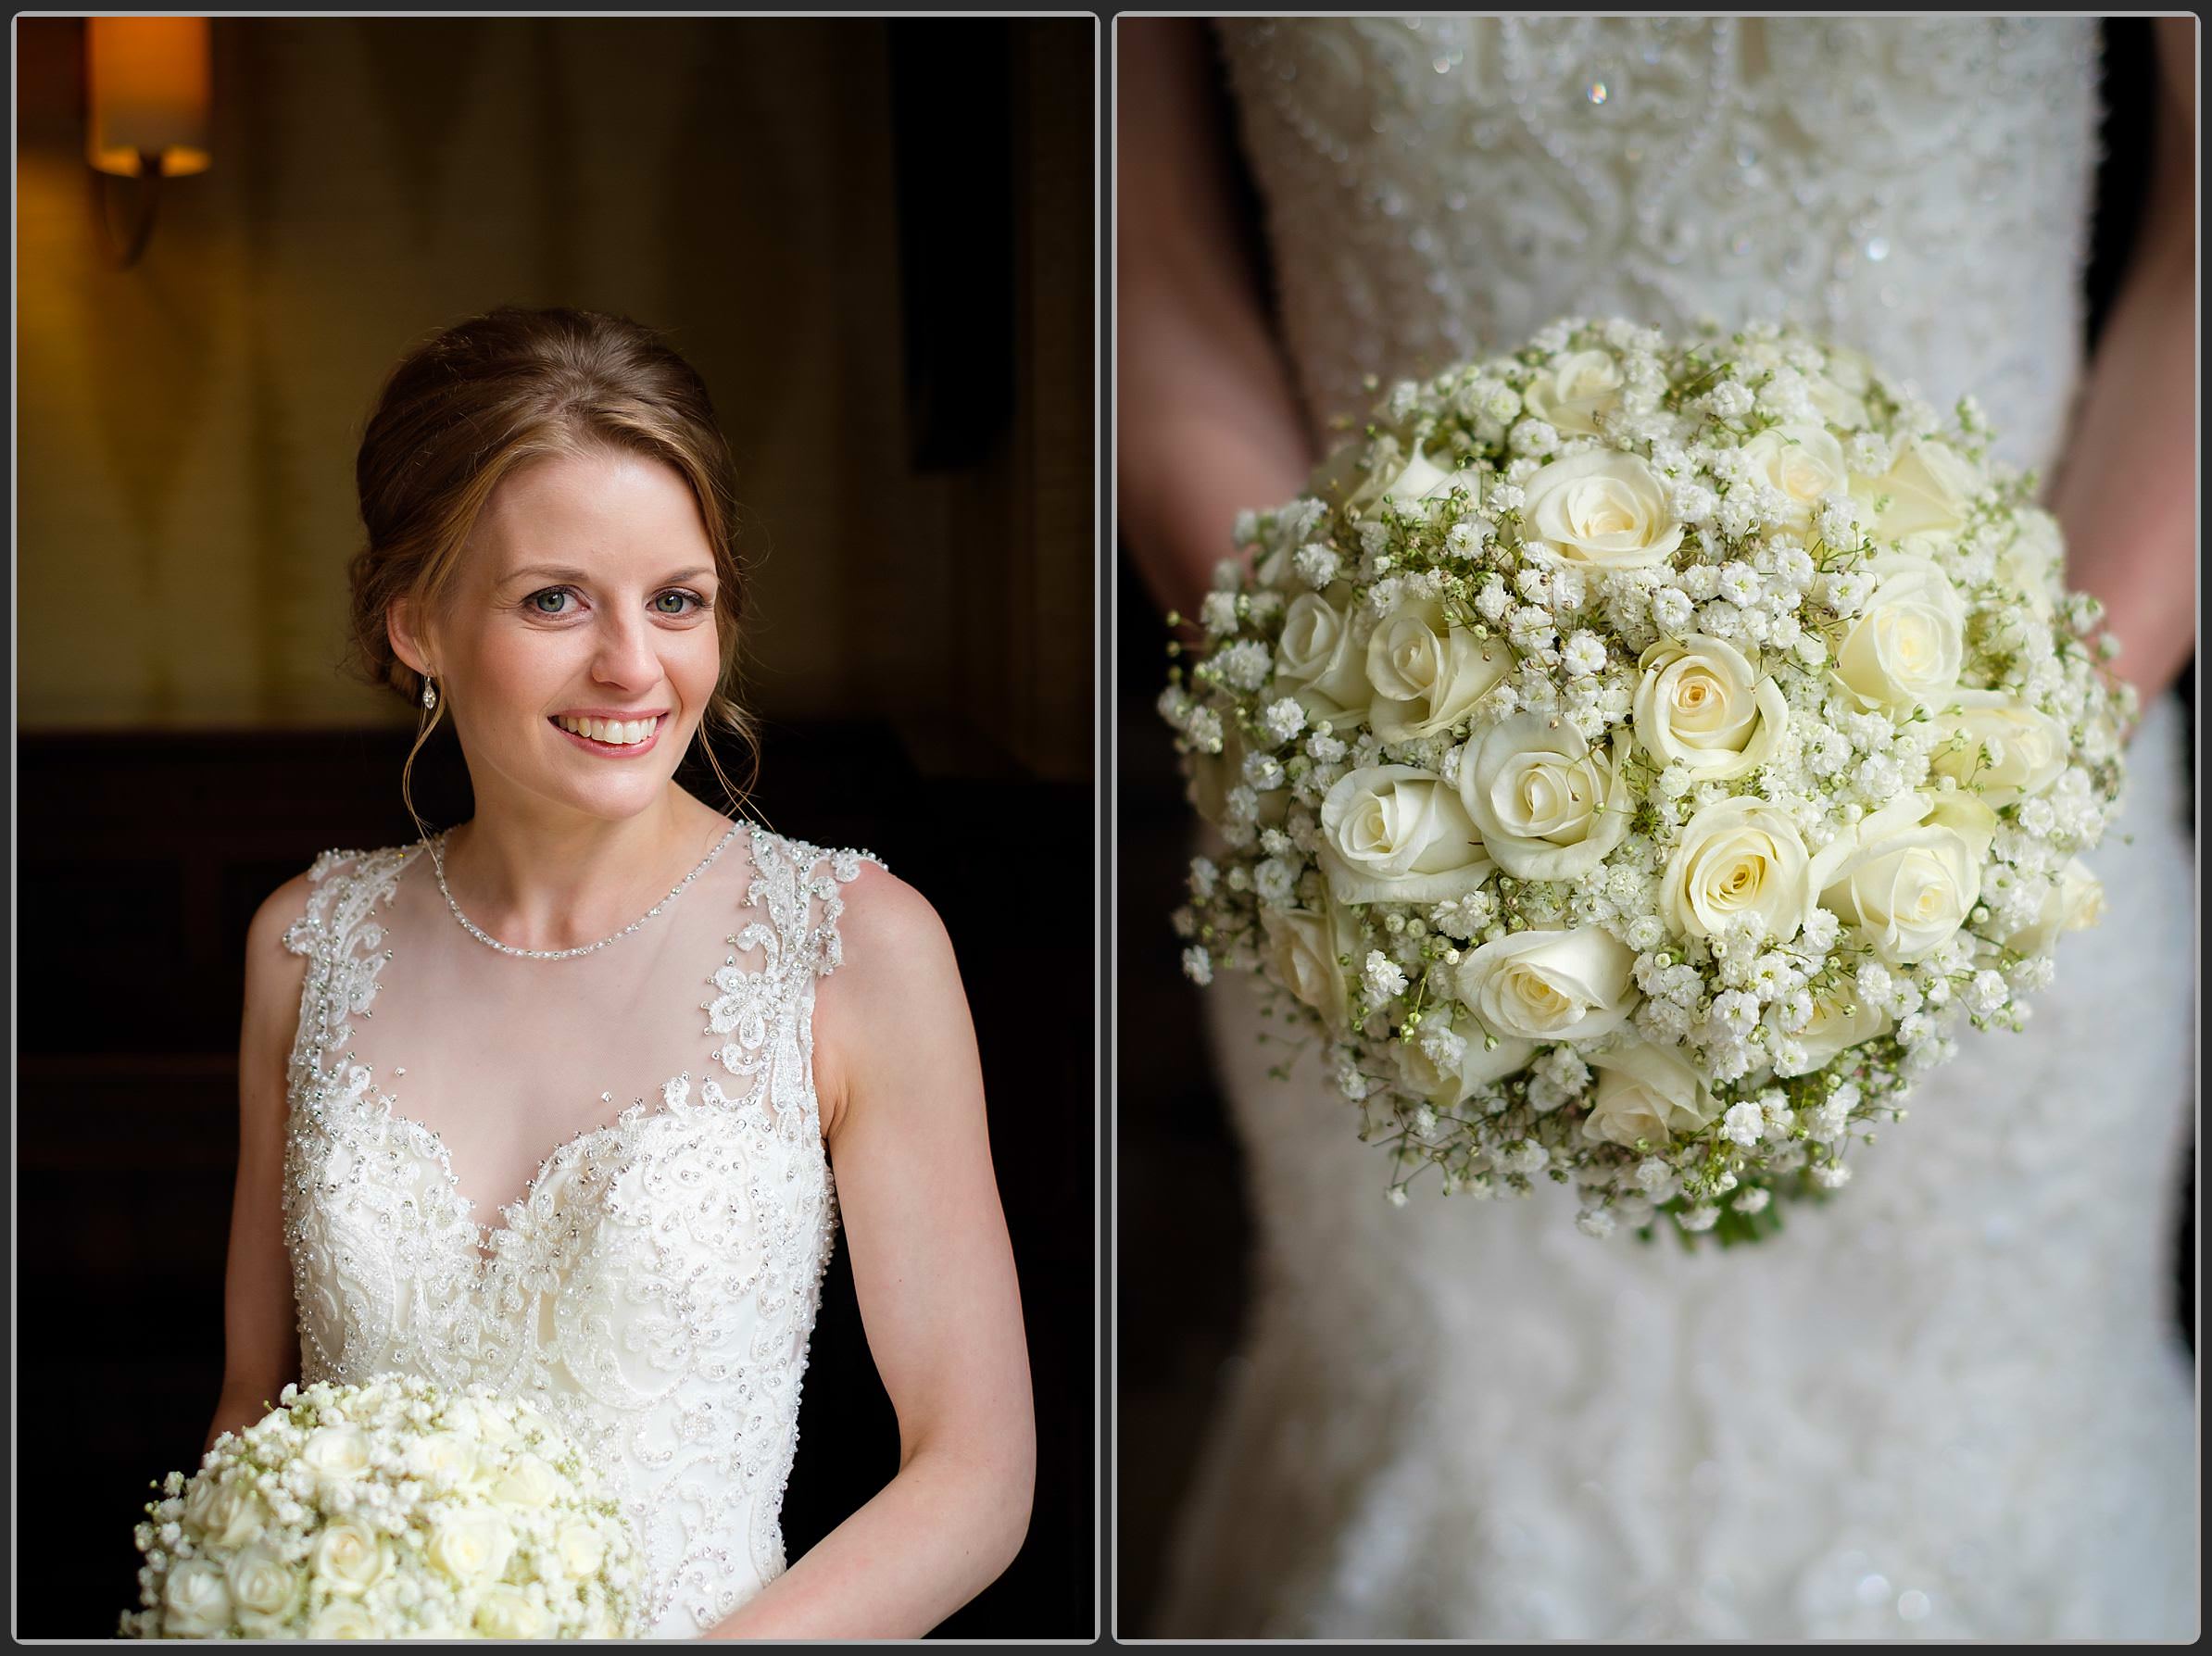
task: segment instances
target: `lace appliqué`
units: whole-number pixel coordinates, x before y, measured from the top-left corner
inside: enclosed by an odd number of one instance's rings
[[[1995,420],[2005,457],[2022,466],[2047,462],[2058,440],[2080,353],[2080,286],[2096,152],[2096,25],[2093,18],[1389,18],[1225,20],[1220,25],[1251,163],[1263,189],[1288,333],[1316,430],[1371,405],[1363,378],[1429,373],[1454,359],[1513,347],[1555,315],[1620,315],[1675,330],[1703,317],[1785,319],[1870,352],[1942,408],[1972,390]]]
[[[814,984],[839,961],[840,885],[858,876],[864,853],[824,850],[753,826],[751,886],[705,1010],[722,1074],[672,1076],[653,1108],[640,1104],[555,1148],[490,1235],[490,1257],[437,1133],[406,1117],[348,1050],[353,1018],[371,1016],[379,975],[392,957],[375,913],[421,847],[322,853],[310,869],[308,907],[283,941],[310,960],[292,1055],[283,1204],[298,1311],[304,1380],[358,1381],[393,1369],[528,1396],[556,1416],[624,1494],[647,1559],[646,1624],[655,1637],[694,1637],[710,1629],[785,1568],[779,1508],[796,1449],[799,1390],[837,1216],[811,1073]]]

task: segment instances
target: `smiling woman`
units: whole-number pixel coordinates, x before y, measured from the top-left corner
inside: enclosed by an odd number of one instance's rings
[[[660,1637],[919,1636],[992,1581],[1027,1526],[1035,1445],[1021,1307],[990,1157],[975,1040],[949,941],[930,904],[868,856],[790,838],[709,805],[675,780],[703,726],[749,733],[734,689],[746,586],[733,526],[729,456],[698,376],[642,325],[588,311],[502,308],[441,333],[395,371],[366,430],[357,468],[367,543],[352,567],[358,665],[421,707],[417,746],[450,716],[476,800],[471,820],[403,847],[327,852],[263,903],[248,935],[238,1170],[227,1279],[225,1385],[208,1438],[252,1423],[286,1381],[354,1383],[394,1371],[530,1398],[547,1409],[618,1489],[645,1559],[643,1633]],[[902,1436],[897,1475],[786,1572],[779,1518],[821,1281],[841,1218],[863,1323]]]
[[[736,628],[718,628],[715,601],[722,589],[743,590],[737,571],[721,578],[693,488],[670,463],[583,438],[511,474],[490,496],[458,569],[436,596],[394,598],[387,620],[391,655],[421,681],[427,707],[423,735],[440,710],[449,710],[469,759],[481,816],[495,798],[500,814],[542,815],[565,809],[634,816],[670,786],[675,765],[715,708]],[[743,728],[732,698],[723,722]],[[570,923],[589,925],[589,914],[565,910]],[[617,888],[603,895],[618,908],[627,894]]]

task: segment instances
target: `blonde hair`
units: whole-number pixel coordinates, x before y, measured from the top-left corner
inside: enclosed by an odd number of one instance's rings
[[[733,461],[701,377],[657,332],[626,318],[569,307],[530,308],[508,305],[447,328],[408,355],[389,375],[369,420],[357,456],[357,491],[367,540],[351,562],[351,664],[358,674],[419,704],[424,679],[397,658],[386,624],[396,600],[431,613],[449,593],[465,546],[496,484],[528,464],[554,457],[610,450],[639,454],[670,464],[691,486],[713,552],[721,665],[699,730],[723,730],[743,745],[749,788],[760,764],[755,724],[735,697],[747,584],[738,546]],[[402,791],[412,816],[411,765],[444,709],[426,710],[402,773]],[[699,743],[735,814],[744,815],[744,793],[725,775],[709,739]]]

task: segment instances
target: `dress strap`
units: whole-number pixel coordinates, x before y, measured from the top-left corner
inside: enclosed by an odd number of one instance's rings
[[[811,1082],[811,1016],[816,981],[835,969],[843,957],[836,925],[844,906],[840,887],[859,875],[862,862],[882,863],[867,852],[828,849],[783,836],[753,822],[750,840],[752,869],[745,908],[746,922],[726,939],[733,951],[758,950],[760,965],[743,965],[735,951],[712,977],[718,997],[706,1004],[709,1033],[723,1037],[715,1060],[748,1095],[759,1088],[778,1052],[787,1053],[783,1083],[770,1089],[769,1109],[780,1120],[812,1123],[815,1110]]]
[[[379,901],[389,903],[398,874],[422,845],[418,844],[368,851],[334,848],[321,851],[307,872],[310,886],[305,911],[285,931],[283,940],[287,950],[309,959],[289,1069],[294,1094],[332,1078],[325,1055],[342,1055],[352,1037],[351,1017],[368,1012],[389,952],[383,948],[384,931],[372,913]]]
[[[884,868],[881,859],[869,852],[848,848],[828,848],[774,834],[755,824],[753,838],[758,898],[777,935],[789,969],[814,977],[826,976],[843,961],[838,924],[845,907],[840,887],[857,878],[864,862]]]

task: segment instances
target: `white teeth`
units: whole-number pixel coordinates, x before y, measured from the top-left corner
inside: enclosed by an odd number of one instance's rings
[[[561,728],[590,739],[611,745],[637,745],[648,739],[657,729],[658,717],[635,721],[613,721],[563,716],[556,720]]]

